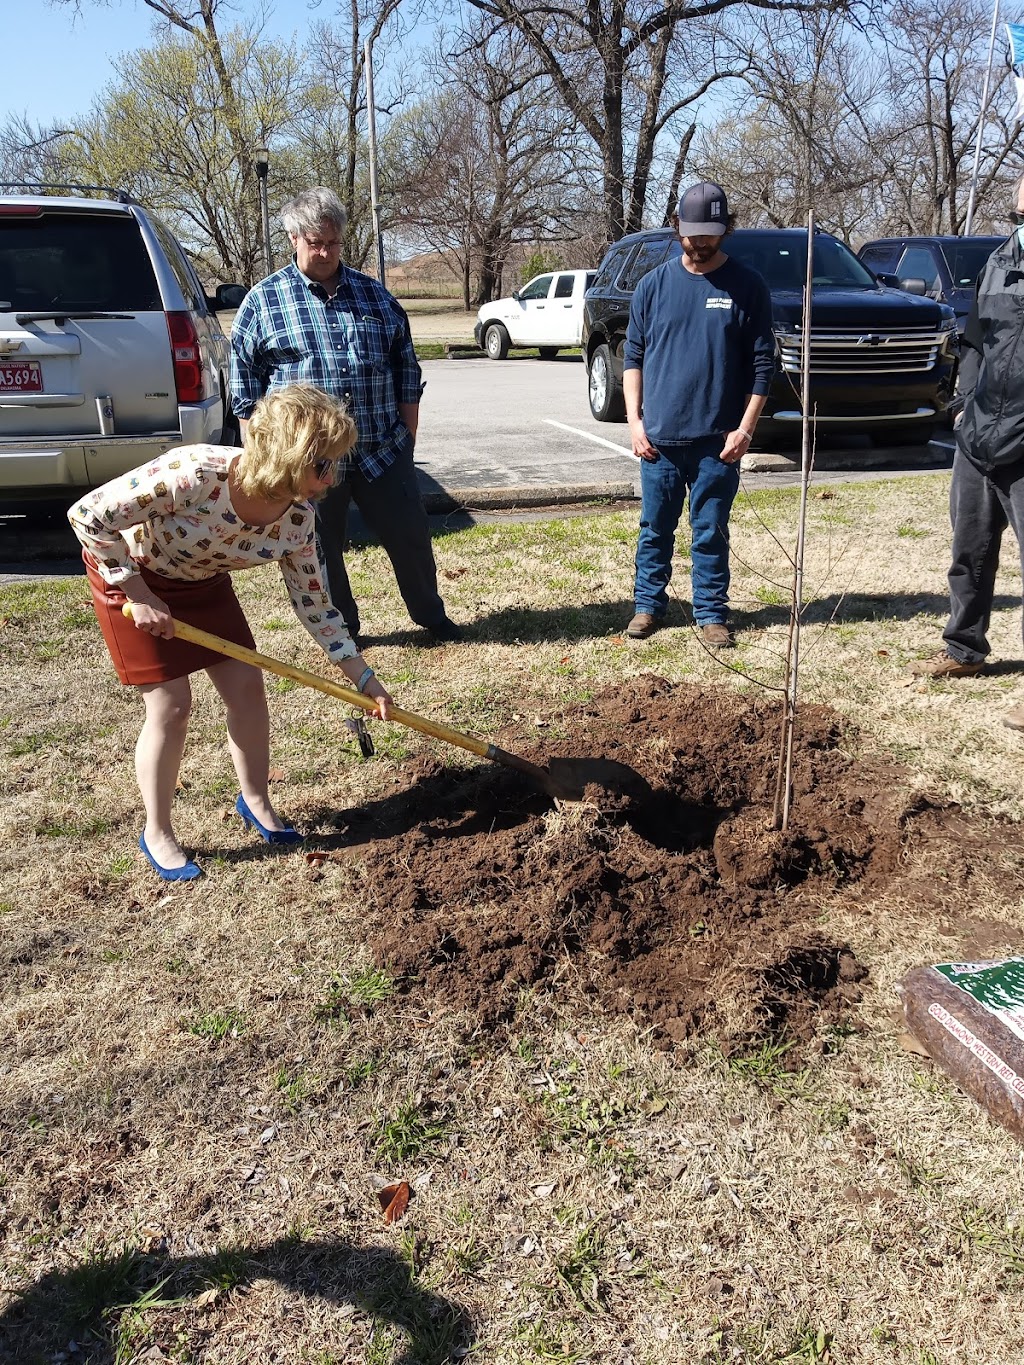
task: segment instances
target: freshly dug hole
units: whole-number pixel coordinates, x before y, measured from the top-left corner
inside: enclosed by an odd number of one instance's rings
[[[864,971],[846,945],[833,942],[811,925],[823,896],[890,875],[900,853],[900,812],[893,775],[854,766],[841,748],[840,718],[826,708],[808,706],[799,713],[791,826],[785,835],[770,829],[779,723],[776,704],[723,691],[702,691],[647,675],[603,692],[558,720],[570,737],[550,747],[563,757],[605,756],[631,765],[644,781],[627,795],[592,792],[592,801],[558,809],[512,774],[492,766],[456,771],[432,759],[419,761],[415,786],[349,818],[347,835],[364,846],[369,939],[373,954],[402,984],[438,1006],[474,1012],[485,1025],[511,1015],[523,989],[581,990],[601,1009],[632,1014],[667,1042],[707,1029],[728,1047],[762,1035],[809,1039],[823,1019],[847,1014],[858,1000]],[[553,754],[538,750],[528,756],[543,764]]]

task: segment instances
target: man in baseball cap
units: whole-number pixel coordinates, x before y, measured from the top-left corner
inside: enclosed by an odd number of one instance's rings
[[[682,250],[641,278],[632,300],[624,354],[623,388],[633,452],[641,460],[641,515],[634,590],[635,612],[625,631],[633,639],[644,639],[665,623],[676,529],[688,496],[691,533],[692,612],[707,648],[728,648],[733,642],[729,621],[729,516],[739,482],[739,460],[748,448],[774,375],[775,351],[769,290],[759,274],[728,256],[722,247],[734,224],[723,188],[705,181],[685,191],[673,219]]]
[[[679,201],[676,212],[677,228],[680,236],[690,237],[699,236],[724,236],[728,230],[729,216],[726,194],[722,187],[712,182],[703,182],[689,188]]]

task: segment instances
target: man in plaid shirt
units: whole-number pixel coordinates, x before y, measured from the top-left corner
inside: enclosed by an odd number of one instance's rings
[[[422,384],[405,311],[379,282],[340,263],[341,239],[347,212],[331,190],[316,186],[285,204],[281,219],[296,252],[292,262],[257,285],[245,296],[232,330],[231,400],[243,432],[257,400],[270,390],[304,380],[345,401],[360,434],[350,462],[342,465],[340,481],[317,506],[318,529],[332,597],[354,638],[361,625],[342,556],[349,503],[352,499],[390,558],[410,617],[439,641],[460,640],[462,631],[447,616],[439,594],[428,523],[412,462]]]

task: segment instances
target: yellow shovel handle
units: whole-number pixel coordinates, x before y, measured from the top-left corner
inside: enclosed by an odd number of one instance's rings
[[[378,713],[377,702],[352,687],[336,683],[310,672],[232,642],[173,618],[176,636],[219,653],[317,690],[369,712]],[[480,757],[493,758],[495,747],[486,741],[464,734],[433,720],[393,705],[389,709],[389,719],[414,730],[464,749]],[[133,614],[133,603],[125,602],[121,612],[130,619]]]

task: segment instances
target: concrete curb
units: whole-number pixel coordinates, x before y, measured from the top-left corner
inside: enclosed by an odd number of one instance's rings
[[[494,488],[439,489],[435,487],[423,490],[423,500],[428,513],[440,513],[461,510],[503,510],[577,504],[604,501],[634,501],[638,496],[635,486],[629,482],[586,485],[549,485]]]

